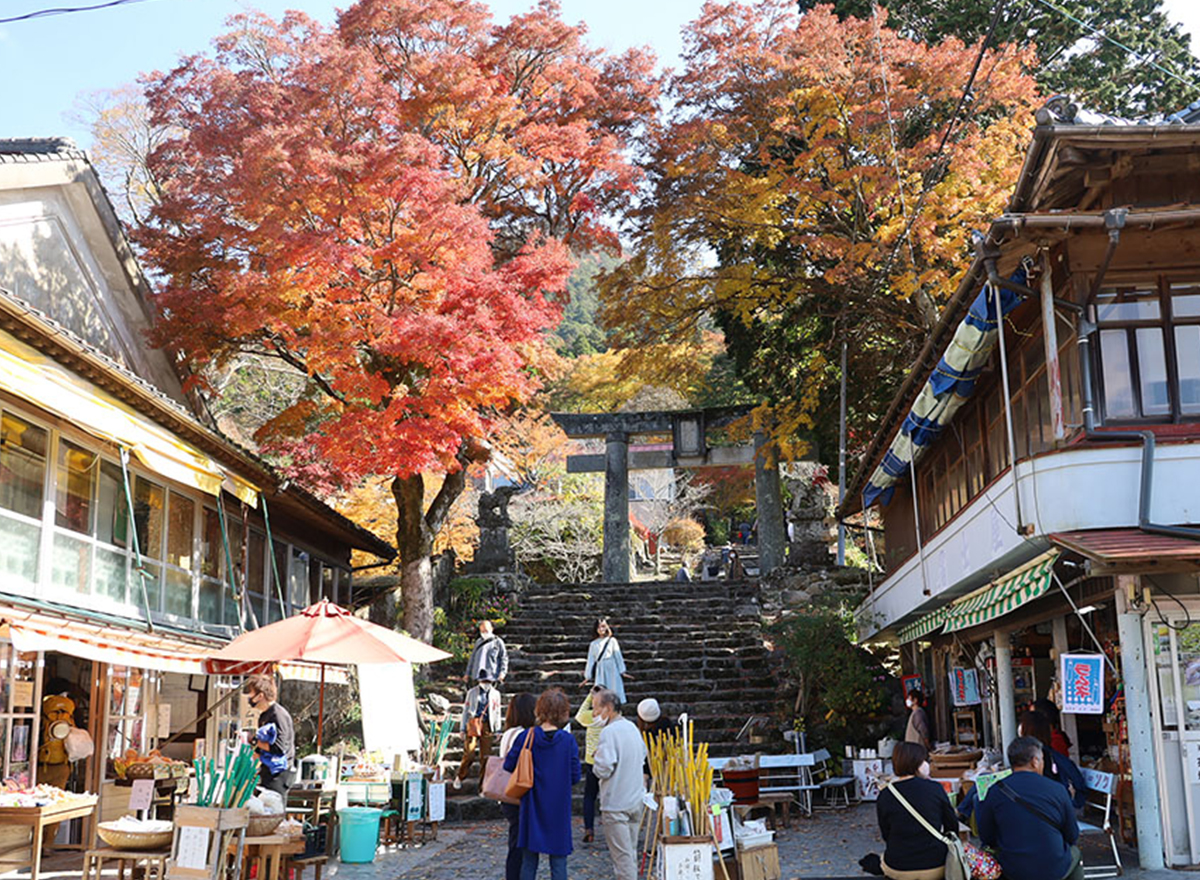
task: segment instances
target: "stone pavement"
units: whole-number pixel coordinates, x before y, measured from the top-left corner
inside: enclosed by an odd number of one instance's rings
[[[441,828],[438,841],[409,850],[383,849],[371,865],[345,865],[333,862],[325,875],[344,880],[503,880],[503,864],[506,850],[507,826],[502,822],[475,822]],[[882,853],[873,804],[864,804],[844,812],[819,812],[812,818],[792,822],[793,827],[777,832],[783,880],[811,880],[815,878],[866,878],[857,863],[862,856],[871,852]],[[612,865],[603,838],[602,825],[598,825],[595,844],[582,845],[582,820],[576,817],[576,850],[567,863],[571,880],[612,880]],[[1136,855],[1130,852],[1121,853],[1126,865],[1125,877],[1137,880],[1161,880],[1179,876],[1177,872],[1144,872],[1137,869]],[[538,879],[549,878],[548,865],[542,864]]]

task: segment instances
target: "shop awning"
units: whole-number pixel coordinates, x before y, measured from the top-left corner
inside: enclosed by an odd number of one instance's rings
[[[0,388],[51,412],[96,437],[129,449],[146,468],[164,477],[217,497],[222,487],[252,506],[257,504],[257,487],[222,468],[205,454],[63,366],[6,333],[0,333]]]
[[[933,372],[927,380],[893,441],[863,490],[863,510],[877,501],[887,504],[894,491],[894,484],[908,473],[910,467],[935,440],[974,390],[977,379],[990,359],[998,337],[996,298],[987,283],[975,299]],[[1019,296],[1006,288],[1001,288],[1001,316],[1006,315],[1020,304]],[[1027,281],[1024,269],[1018,269],[1010,278],[1021,285]]]
[[[1054,544],[1106,565],[1141,563],[1184,562],[1200,562],[1200,540],[1149,533],[1139,528],[1083,530],[1050,534],[1049,539]]]
[[[1011,573],[1002,579],[956,601],[949,606],[944,625],[944,632],[950,633],[988,622],[1000,617],[1045,594],[1051,586],[1053,566],[1061,552],[1057,550],[1051,550]]]
[[[941,629],[945,621],[949,606],[944,606],[919,619],[915,622],[904,627],[899,631],[899,640],[903,644],[930,634]]]
[[[202,675],[208,673],[205,661],[224,644],[221,640],[201,641],[186,640],[160,631],[154,632],[88,623],[30,610],[0,608],[0,636],[10,639],[17,650],[23,652],[57,652],[98,662],[165,672]],[[304,663],[282,663],[278,664],[255,664],[253,668],[218,670],[223,674],[238,675],[269,671],[275,667],[283,678],[317,682],[320,677],[320,666]],[[326,674],[326,682],[344,684],[349,681],[344,669],[330,667]]]

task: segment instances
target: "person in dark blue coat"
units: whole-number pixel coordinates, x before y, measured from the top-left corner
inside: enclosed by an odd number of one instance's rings
[[[1064,786],[1043,776],[1044,758],[1042,743],[1033,736],[1021,736],[1008,746],[1007,757],[1013,771],[1011,775],[995,783],[974,809],[981,842],[987,847],[993,848],[1007,880],[1084,880],[1080,851],[1076,844],[1079,833],[1075,812]]]
[[[581,765],[576,741],[570,733],[560,729],[570,719],[570,704],[560,688],[546,690],[538,699],[534,713],[540,725],[527,731],[506,755],[504,766],[507,771],[515,772],[522,748],[531,736],[534,773],[534,787],[521,798],[518,841],[524,852],[521,869],[521,880],[535,880],[541,853],[549,857],[552,880],[567,880],[567,857],[572,853],[572,786],[581,779]]]
[[[1050,718],[1041,711],[1032,710],[1022,713],[1019,720],[1018,733],[1022,736],[1031,736],[1036,738],[1043,744],[1044,775],[1068,788],[1075,808],[1082,808],[1087,798],[1087,786],[1082,774],[1078,768],[1068,756],[1053,748],[1053,726]]]

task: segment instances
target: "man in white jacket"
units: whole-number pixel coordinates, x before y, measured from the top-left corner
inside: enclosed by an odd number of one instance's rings
[[[645,757],[645,746],[636,725],[622,717],[620,700],[612,690],[603,690],[594,694],[592,700],[594,716],[605,723],[595,752],[592,770],[600,782],[600,808],[606,839],[613,862],[615,880],[637,880],[637,840],[643,808],[644,787],[642,770]]]

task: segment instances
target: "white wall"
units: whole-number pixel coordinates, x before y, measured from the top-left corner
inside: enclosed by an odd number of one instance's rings
[[[912,613],[931,610],[984,584],[1050,547],[1046,535],[1059,531],[1137,526],[1141,453],[1138,446],[1091,446],[1046,455],[1017,464],[1023,519],[1034,527],[1029,539],[1016,534],[1017,517],[1011,472],[978,497],[924,544],[924,579],[932,595],[924,597],[921,567],[915,554],[883,581],[857,611],[860,635],[868,638]],[[1177,444],[1157,447],[1150,519],[1158,524],[1200,523],[1200,445]]]

